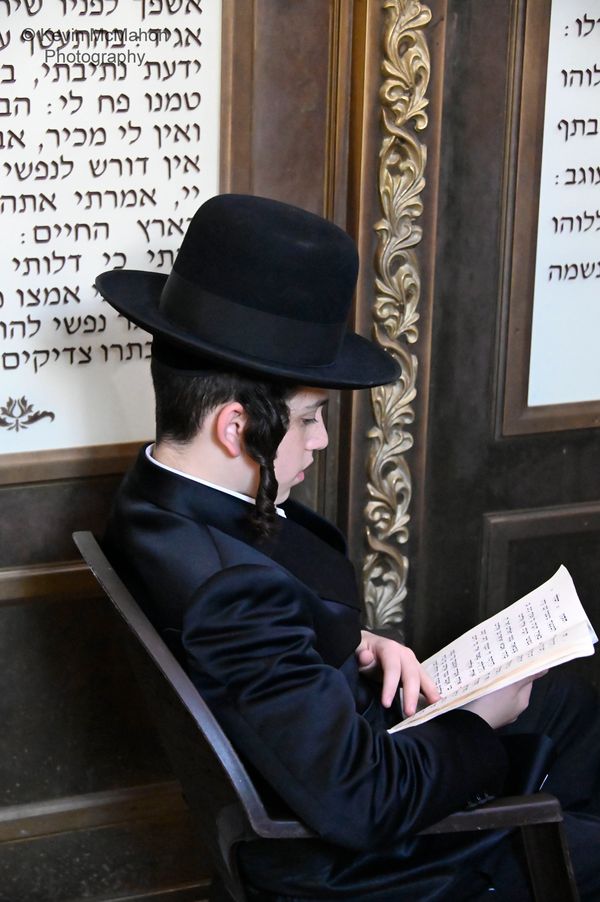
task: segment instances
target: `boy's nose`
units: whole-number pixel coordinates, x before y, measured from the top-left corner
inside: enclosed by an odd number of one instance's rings
[[[318,428],[315,428],[314,432],[306,446],[311,450],[322,450],[327,447],[329,439],[328,438],[328,433],[324,423],[319,423]]]

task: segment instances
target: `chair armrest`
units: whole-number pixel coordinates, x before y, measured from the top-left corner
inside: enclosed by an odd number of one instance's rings
[[[507,797],[487,802],[479,807],[454,813],[435,824],[421,831],[420,835],[507,828],[562,821],[562,813],[560,804],[554,796],[546,793],[537,793],[532,795]]]

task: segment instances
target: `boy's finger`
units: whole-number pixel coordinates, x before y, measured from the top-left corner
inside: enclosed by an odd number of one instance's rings
[[[401,676],[403,673],[400,661],[396,657],[389,656],[380,662],[383,674],[382,685],[381,700],[384,707],[390,707],[399,688]]]
[[[436,685],[423,668],[421,666],[421,692],[429,703],[432,704],[440,699],[440,694]]]
[[[404,715],[408,716],[414,714],[417,708],[420,691],[421,679],[418,667],[416,668],[410,668],[407,672],[402,674],[403,704]]]
[[[359,650],[357,654],[357,659],[360,667],[362,668],[370,666],[374,664],[376,659],[372,651],[368,648],[364,648]]]

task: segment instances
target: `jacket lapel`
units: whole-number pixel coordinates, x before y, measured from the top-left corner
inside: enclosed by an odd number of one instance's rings
[[[323,518],[296,502],[287,502],[284,506],[286,517],[281,519],[275,536],[265,541],[257,534],[248,517],[249,503],[157,466],[147,460],[144,447],[140,453],[130,477],[136,484],[135,488],[149,500],[162,507],[212,527],[245,543],[279,564],[321,597],[347,605],[357,610],[361,609],[353,566],[343,552],[344,541],[340,533]]]

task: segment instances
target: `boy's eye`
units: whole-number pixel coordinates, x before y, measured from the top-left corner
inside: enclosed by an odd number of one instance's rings
[[[302,420],[302,424],[304,425],[308,425],[313,424],[317,422],[317,419],[313,417],[314,418],[303,418]]]

